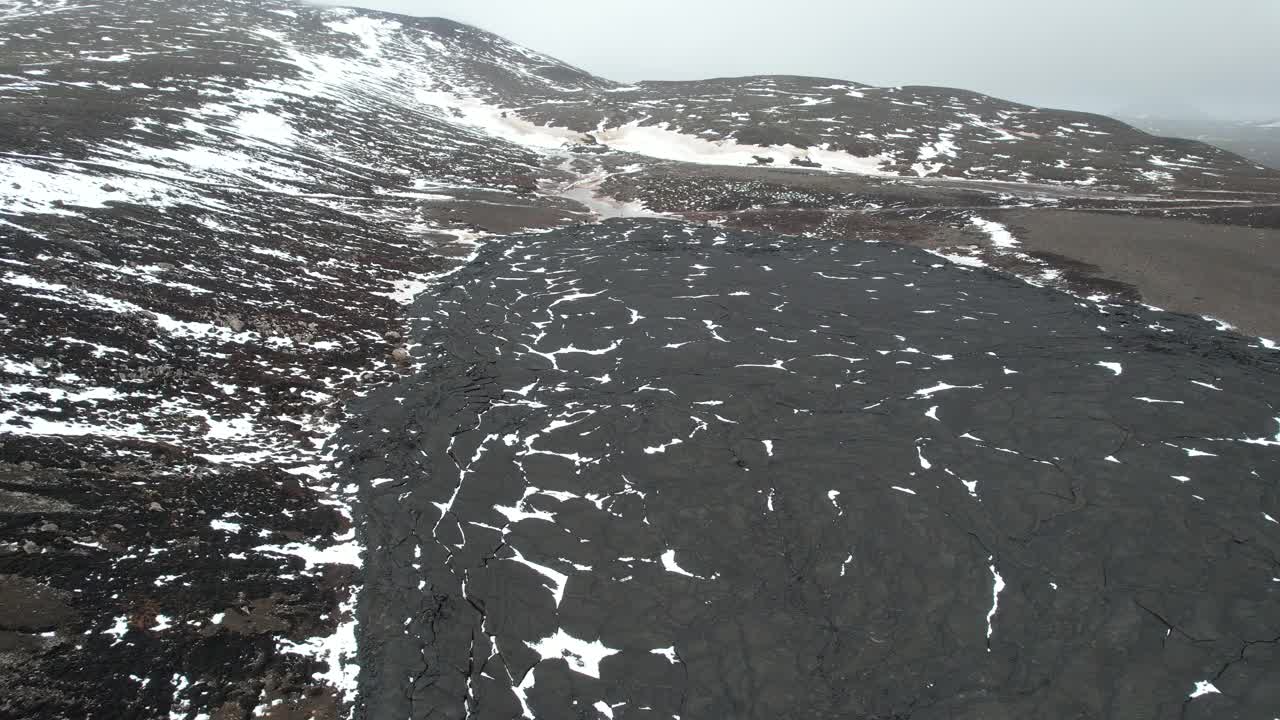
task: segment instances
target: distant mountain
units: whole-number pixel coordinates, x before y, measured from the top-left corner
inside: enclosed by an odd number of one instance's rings
[[[1179,113],[1169,112],[1124,113],[1114,114],[1136,127],[1159,136],[1188,138],[1222,148],[1273,169],[1280,168],[1280,120],[1242,121],[1231,121],[1219,119],[1202,112]]]

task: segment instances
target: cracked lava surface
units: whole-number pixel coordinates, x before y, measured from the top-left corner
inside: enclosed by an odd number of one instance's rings
[[[605,224],[495,241],[445,287],[420,297],[413,309],[420,372],[359,402],[341,440],[347,471],[360,479],[367,575],[360,607],[365,717],[996,718],[1055,717],[1243,717],[1280,704],[1278,571],[1276,358],[1188,317],[1085,301],[990,273],[951,266],[922,251],[894,246],[780,238],[654,220],[613,220]]]

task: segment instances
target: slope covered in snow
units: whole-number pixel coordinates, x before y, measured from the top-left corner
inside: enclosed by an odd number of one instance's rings
[[[15,3],[5,8],[0,56],[4,118],[0,162],[0,287],[5,301],[0,412],[5,477],[21,486],[9,509],[33,520],[13,537],[11,572],[26,573],[30,564],[57,569],[55,593],[92,593],[76,604],[81,642],[41,636],[34,649],[84,667],[50,690],[36,671],[11,687],[9,710],[23,714],[40,704],[80,717],[113,700],[105,688],[141,683],[155,689],[130,701],[131,712],[185,714],[225,703],[306,708],[339,703],[354,690],[354,600],[350,578],[360,559],[350,515],[350,493],[325,446],[348,399],[395,375],[406,362],[405,306],[427,283],[471,254],[487,232],[454,208],[457,197],[526,209],[545,223],[569,217],[555,207],[529,208],[531,153],[457,125],[414,96],[427,63],[470,74],[462,52],[488,67],[538,59],[445,22],[414,30],[390,19],[282,3],[119,2],[94,5]],[[218,638],[215,657],[189,654],[204,637]],[[566,73],[546,82],[530,71],[519,79],[551,85],[572,80]]]
[[[962,90],[926,87],[872,87],[812,78],[769,76],[689,82],[655,82],[598,93],[585,90],[519,108],[520,115],[539,124],[571,127],[610,147],[641,152],[655,143],[626,142],[644,131],[650,136],[661,130],[669,146],[677,133],[685,143],[715,144],[751,155],[744,164],[963,179],[1140,189],[1177,185],[1196,187],[1225,187],[1243,180],[1262,180],[1275,174],[1221,149],[1196,143],[1155,138],[1115,120],[1090,114],[1034,108]],[[784,153],[751,151],[758,148],[786,149]],[[668,158],[697,161],[698,155]],[[621,134],[623,144],[610,139]]]
[[[449,324],[462,336],[495,328],[430,299],[486,247],[611,216],[653,215],[820,238],[904,242],[933,248],[978,244],[1050,283],[1048,266],[1021,251],[1013,230],[987,216],[997,208],[1228,208],[1276,185],[1277,175],[1204,145],[1154,139],[1107,119],[1022,107],[971,93],[933,88],[876,88],[830,80],[770,77],[622,86],[463,24],[277,0],[0,0],[0,491],[6,523],[0,538],[0,594],[10,612],[1,630],[22,662],[0,666],[0,713],[26,717],[332,717],[350,713],[359,683],[356,638],[385,651],[386,667],[421,663],[436,616],[466,594],[429,593],[416,571],[442,572],[439,558],[407,538],[433,535],[462,492],[413,495],[404,464],[439,462],[418,446],[414,421],[394,427],[365,405],[430,416],[417,404],[432,386],[406,385],[439,358],[425,330]],[[521,663],[573,661],[576,674],[609,675],[617,654],[580,628],[548,628],[520,648]],[[529,337],[500,352],[557,370],[598,363],[591,385],[612,388],[614,347],[578,336],[555,348],[541,345],[535,320]],[[530,571],[564,603],[580,597],[564,560],[542,563],[540,545],[512,542],[502,557]],[[361,595],[364,566],[394,562],[388,577],[421,600],[410,620],[369,611],[395,595],[383,584]],[[655,545],[641,563],[694,582],[715,576],[683,547]],[[526,495],[496,510],[514,529],[550,514]],[[654,638],[643,658],[665,673],[683,664],[668,638]],[[565,403],[561,423],[576,421],[575,407],[555,388],[524,387],[521,403]],[[654,460],[679,457],[692,436],[645,437]],[[492,282],[558,283],[551,270],[523,265]],[[466,397],[492,380],[481,363],[463,369],[457,388]],[[630,228],[664,253],[676,230],[638,223]],[[374,535],[375,491],[388,505],[394,535]],[[744,353],[743,365],[765,371],[791,360]],[[572,454],[525,445],[531,464]],[[435,513],[406,521],[400,499]],[[725,321],[708,317],[700,328],[713,343]],[[625,711],[602,695],[592,707],[606,716]],[[468,670],[464,693],[494,679]],[[570,293],[549,301],[550,309],[589,299]],[[601,231],[600,239],[623,244],[629,231]],[[412,681],[425,695],[435,665]],[[979,266],[979,252],[942,253]],[[649,311],[633,307],[625,320],[638,324]],[[390,469],[364,478],[383,459]]]

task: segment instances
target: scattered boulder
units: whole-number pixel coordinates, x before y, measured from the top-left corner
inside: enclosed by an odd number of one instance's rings
[[[241,603],[238,608],[228,608],[220,625],[206,628],[206,633],[225,630],[242,635],[259,635],[286,632],[291,628],[286,615],[290,604],[299,598],[275,592],[270,597],[251,600],[247,602],[240,598]]]
[[[408,350],[402,347],[396,347],[391,353],[392,360],[397,363],[404,364],[408,362],[410,358]]]

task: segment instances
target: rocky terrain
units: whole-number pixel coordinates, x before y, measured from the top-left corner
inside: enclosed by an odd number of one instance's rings
[[[464,24],[270,0],[0,0],[0,718],[621,717],[1251,717],[1277,706],[1277,408],[1275,287],[1280,230],[1280,173],[1203,143],[1158,138],[1104,117],[1026,107],[955,89],[874,87],[823,78],[762,77],[621,86]]]

